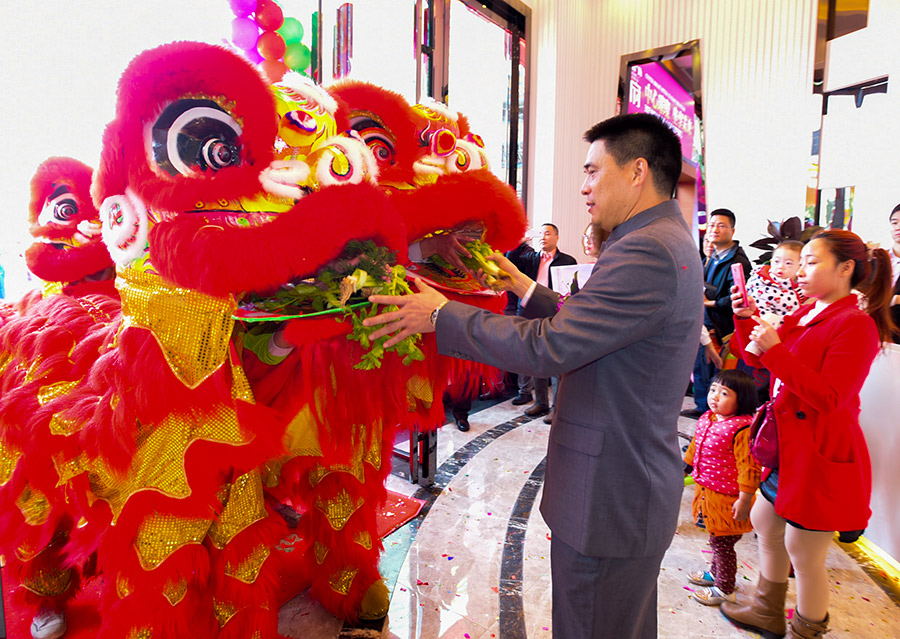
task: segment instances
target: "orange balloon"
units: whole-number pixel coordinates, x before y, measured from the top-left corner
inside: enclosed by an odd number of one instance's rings
[[[259,65],[268,80],[273,83],[280,81],[285,73],[290,69],[280,60],[269,60],[267,59],[262,61]]]
[[[272,0],[260,0],[257,5],[255,14],[256,22],[263,31],[274,31],[281,27],[284,21],[282,8]]]
[[[274,31],[268,31],[261,34],[257,42],[257,50],[264,59],[269,60],[278,60],[284,57],[286,49],[286,45],[282,36]]]

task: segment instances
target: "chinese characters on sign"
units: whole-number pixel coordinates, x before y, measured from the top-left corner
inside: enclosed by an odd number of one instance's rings
[[[655,114],[666,122],[680,138],[682,146],[682,154],[685,160],[693,164],[694,129],[694,101],[692,95],[687,91],[657,62],[631,66],[631,73],[627,113],[648,113]]]

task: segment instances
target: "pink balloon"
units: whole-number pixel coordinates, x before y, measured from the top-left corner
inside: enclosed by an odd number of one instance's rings
[[[228,0],[230,6],[235,16],[242,17],[246,17],[251,13],[256,12],[257,0]]]
[[[265,59],[261,56],[255,46],[251,49],[247,49],[243,51],[246,58],[251,62],[257,65]]]
[[[232,20],[232,42],[239,48],[247,50],[256,48],[256,44],[259,37],[259,29],[255,21],[249,18],[243,17],[237,17]]]

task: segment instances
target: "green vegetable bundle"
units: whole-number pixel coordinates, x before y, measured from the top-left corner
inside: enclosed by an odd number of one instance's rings
[[[417,345],[422,336],[412,335],[387,350],[383,345],[388,336],[372,341],[369,336],[377,329],[363,326],[362,321],[377,314],[379,309],[363,305],[370,295],[400,295],[412,292],[406,281],[406,269],[401,265],[393,264],[396,258],[394,253],[370,240],[349,242],[340,257],[319,271],[315,278],[286,285],[273,294],[265,296],[251,295],[241,304],[288,317],[334,310],[340,314],[336,321],[350,321],[352,326],[348,339],[356,341],[367,351],[355,368],[365,370],[379,368],[386,350],[402,356],[405,365],[425,357]],[[386,306],[385,311],[397,310],[397,306]]]
[[[495,252],[489,244],[479,239],[464,243],[463,247],[470,253],[471,257],[460,255],[461,262],[472,272],[482,271],[485,276],[485,282],[492,290],[502,290],[500,283],[503,279],[508,280],[512,277],[500,268],[497,263],[486,258]],[[440,255],[434,254],[427,259],[447,270],[453,268]]]

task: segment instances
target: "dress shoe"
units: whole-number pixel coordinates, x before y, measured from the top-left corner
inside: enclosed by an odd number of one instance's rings
[[[513,398],[511,403],[516,406],[531,403],[533,400],[533,396],[529,393],[519,393]]]
[[[686,409],[681,411],[680,415],[684,417],[693,419],[697,419],[704,414],[704,411],[694,408],[692,409]]]
[[[524,414],[530,417],[537,417],[548,414],[550,410],[549,406],[545,404],[540,404],[536,403],[524,411]]]
[[[544,418],[543,417],[543,422],[546,424],[552,424],[553,417],[555,412],[552,408]]]
[[[466,432],[470,430],[469,422],[467,416],[458,416],[456,420],[457,427],[459,431]]]

